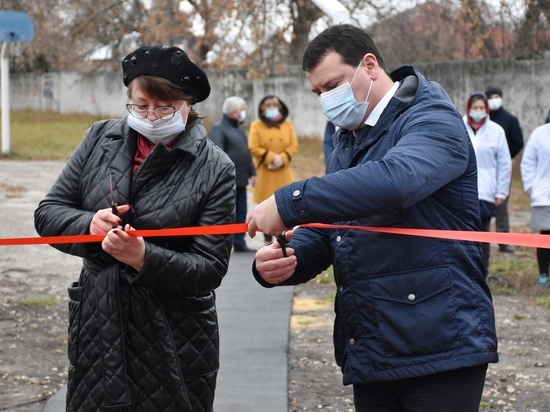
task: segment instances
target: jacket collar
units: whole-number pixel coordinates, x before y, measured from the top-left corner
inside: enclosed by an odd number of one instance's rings
[[[370,132],[367,127],[355,132],[359,151],[373,144],[383,136],[391,125],[412,102],[416,97],[422,85],[422,81],[425,80],[418,71],[411,66],[403,66],[391,74],[392,79],[400,83],[397,90],[380,116],[376,124]]]
[[[228,116],[224,114],[223,117],[224,121],[230,125],[236,128],[240,126],[240,125],[239,121]]]
[[[153,149],[155,159],[151,159],[156,167],[149,168],[143,173],[132,175],[132,166],[137,148],[137,133],[127,125],[126,117],[115,122],[105,134],[106,140],[101,146],[108,161],[114,188],[117,193],[116,203],[123,204],[129,202],[133,194],[139,190],[153,174],[162,174],[163,170],[169,167],[178,156],[197,156],[200,146],[206,143],[206,132],[200,120],[196,121],[177,138],[171,150],[162,143]]]

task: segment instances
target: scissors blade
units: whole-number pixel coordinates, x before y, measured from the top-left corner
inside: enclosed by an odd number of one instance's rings
[[[114,201],[113,184],[112,180],[112,176],[110,173],[109,180],[109,188],[110,192],[111,204],[112,213],[118,216],[117,204]]]

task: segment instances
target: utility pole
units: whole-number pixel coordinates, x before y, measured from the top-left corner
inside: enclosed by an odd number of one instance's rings
[[[25,13],[18,11],[6,11],[2,10],[0,13],[0,39],[2,46],[0,60],[0,68],[1,72],[0,77],[1,84],[0,89],[1,98],[0,99],[2,115],[1,114],[2,124],[2,154],[7,155],[10,153],[10,108],[9,65],[10,43],[19,42],[29,42],[33,40],[34,36],[34,27],[32,18]]]

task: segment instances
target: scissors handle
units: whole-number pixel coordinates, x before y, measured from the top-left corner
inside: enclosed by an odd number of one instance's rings
[[[282,250],[283,255],[284,257],[288,257],[288,255],[286,251],[287,240],[286,239],[286,231],[284,231],[276,237],[276,239]]]

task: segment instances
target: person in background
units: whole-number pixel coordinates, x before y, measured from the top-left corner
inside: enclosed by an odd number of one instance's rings
[[[531,228],[538,231],[542,234],[546,235],[550,235],[550,123],[546,123],[534,129],[528,140],[523,153],[520,167],[524,190],[530,195],[531,201]],[[536,250],[539,273],[539,277],[536,284],[539,287],[550,287],[549,275],[550,257],[550,249],[542,248],[537,248]]]
[[[486,89],[485,94],[488,99],[488,104],[490,111],[490,120],[497,123],[504,129],[510,155],[512,159],[516,158],[524,145],[523,133],[518,118],[512,114],[503,107],[503,93],[501,87],[491,86]],[[510,232],[509,213],[509,195],[501,204],[496,207],[496,232]],[[513,246],[500,243],[499,248],[500,252],[509,253],[515,252]]]
[[[503,203],[508,196],[510,186],[512,165],[504,129],[496,123],[489,119],[489,108],[487,104],[487,98],[483,92],[474,92],[467,101],[466,112],[463,118],[475,151],[477,162],[478,189],[481,224],[482,231],[490,231],[491,221],[496,214],[496,208]],[[484,266],[488,274],[490,260],[490,243],[483,242],[482,245]]]
[[[480,243],[392,234],[357,229],[364,227],[444,229],[478,231],[480,226],[475,153],[460,115],[444,89],[408,65],[388,74],[381,53],[365,30],[348,24],[338,24],[325,29],[307,46],[302,64],[312,91],[316,94],[327,119],[340,128],[334,137],[335,147],[325,175],[291,183],[255,207],[248,216],[248,232],[252,237],[257,230],[286,238],[258,250],[252,269],[255,278],[264,287],[294,285],[307,282],[333,265],[336,286],[334,340],[336,359],[342,370],[344,385],[353,385],[355,410],[359,412],[416,411],[478,412],[488,363],[498,361],[494,313],[490,291],[485,279]],[[293,227],[308,223],[336,224],[331,228]]]
[[[236,169],[236,223],[245,223],[247,215],[247,185],[250,184],[253,188],[256,183],[256,174],[251,155],[248,146],[248,139],[242,127],[246,117],[246,103],[241,97],[235,96],[231,96],[226,99],[222,106],[223,117],[216,123],[212,127],[210,131],[210,139],[218,146],[227,153],[235,165]],[[234,244],[233,248],[235,252],[253,252],[246,244],[245,239],[245,233],[239,233],[234,235]]]
[[[325,166],[326,164],[327,166],[329,157],[332,152],[334,148],[333,137],[336,131],[336,127],[329,121],[327,121],[325,129],[323,145],[325,162]]]
[[[288,117],[289,112],[287,107],[277,96],[267,95],[261,101],[258,108],[258,118],[251,123],[249,137],[249,149],[253,157],[257,175],[257,183],[253,190],[253,202],[259,203],[270,197],[276,190],[294,180],[292,165],[292,160],[298,151],[298,142],[293,124]],[[264,233],[264,243],[269,245],[272,241],[272,236]]]
[[[191,61],[186,53],[178,47],[142,46],[129,54],[122,60],[123,82],[127,89],[127,117],[96,122],[92,125],[55,182],[35,211],[35,228],[41,236],[89,234],[105,236],[101,243],[81,243],[54,245],[59,251],[84,258],[79,281],[69,287],[69,311],[67,411],[113,411],[212,412],[219,362],[219,337],[214,292],[227,272],[231,250],[231,235],[173,236],[138,237],[131,234],[134,229],[156,229],[231,224],[235,217],[235,168],[228,156],[208,139],[201,119],[193,104],[206,100],[211,92],[206,73]]]

